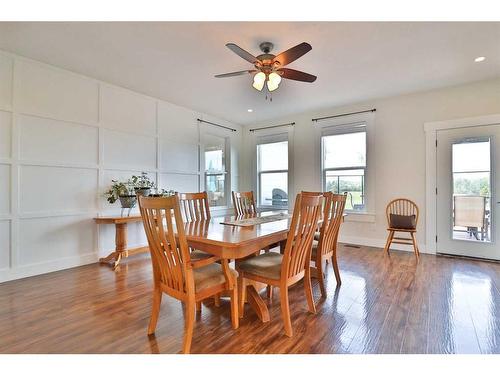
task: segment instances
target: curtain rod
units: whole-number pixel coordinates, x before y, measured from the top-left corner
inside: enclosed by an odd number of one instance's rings
[[[374,109],[360,111],[335,115],[325,117],[317,118],[313,118],[312,121],[318,121],[327,119],[341,117],[356,114],[366,113],[371,112],[375,112],[376,110],[376,108],[372,108]]]
[[[295,122],[290,122],[292,123],[289,123],[277,125],[272,126],[264,127],[249,129],[250,132],[254,132],[255,131],[267,129],[286,126],[291,126],[295,125]]]
[[[198,118],[197,121],[209,124],[215,126],[220,127],[234,132],[238,131],[236,129],[225,126],[211,122],[203,120]]]

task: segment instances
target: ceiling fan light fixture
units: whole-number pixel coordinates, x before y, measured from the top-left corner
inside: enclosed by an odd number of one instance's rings
[[[281,81],[281,77],[278,73],[274,72],[273,72],[269,74],[269,75],[267,83],[268,90],[271,92],[277,89],[278,89],[279,85]]]
[[[253,86],[256,90],[261,91],[263,88],[266,80],[266,76],[265,73],[261,72],[260,72],[256,74],[255,73],[254,79]]]

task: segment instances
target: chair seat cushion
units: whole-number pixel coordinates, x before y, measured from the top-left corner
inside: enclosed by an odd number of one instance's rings
[[[399,229],[404,229],[411,230],[416,228],[416,215],[402,215],[392,214],[392,212],[389,216],[390,227],[392,228]]]
[[[223,271],[222,266],[217,263],[213,263],[206,266],[201,267],[193,270],[195,287],[195,291],[198,292],[204,289],[208,288],[225,283],[226,281]],[[231,274],[237,279],[238,273],[234,269],[230,269]]]
[[[269,252],[245,260],[238,263],[238,267],[244,272],[262,277],[271,279],[275,280],[279,280],[280,278],[283,255],[278,253],[273,252]]]
[[[212,255],[200,250],[193,250],[192,252],[191,250],[190,257],[191,261],[196,261],[206,259],[212,257]]]

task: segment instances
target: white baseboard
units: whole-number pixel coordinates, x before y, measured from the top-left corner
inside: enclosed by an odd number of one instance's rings
[[[6,269],[0,270],[0,283],[4,282],[28,277],[52,272],[75,267],[98,262],[98,255],[95,251],[94,253],[86,254],[79,256],[58,259],[46,262],[27,265],[18,267],[11,269]]]
[[[361,237],[347,236],[339,236],[339,242],[347,244],[351,244],[365,246],[375,247],[383,249],[385,247],[386,239],[381,239]],[[411,246],[407,246],[400,244],[391,244],[391,249],[403,251],[413,252],[413,248]],[[418,246],[420,253],[435,254],[435,252],[427,251],[425,244],[418,243]]]

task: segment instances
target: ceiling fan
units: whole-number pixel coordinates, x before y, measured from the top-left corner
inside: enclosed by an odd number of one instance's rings
[[[257,90],[261,92],[267,82],[267,91],[272,92],[278,88],[282,78],[311,83],[315,81],[317,77],[313,75],[300,71],[283,67],[304,55],[312,49],[311,45],[305,42],[299,44],[277,55],[271,54],[274,45],[270,42],[262,42],[259,46],[263,53],[256,57],[235,44],[231,43],[225,44],[229,49],[247,61],[253,64],[255,69],[240,71],[216,75],[214,76],[218,78],[223,78],[255,73],[253,81],[253,87]]]

